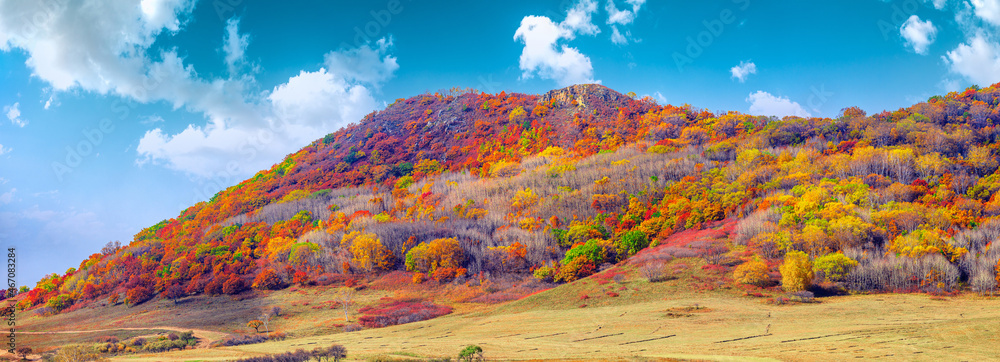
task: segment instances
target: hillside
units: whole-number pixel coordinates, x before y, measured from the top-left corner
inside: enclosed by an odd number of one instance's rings
[[[272,167],[169,219],[138,232],[127,246],[110,245],[75,268],[46,278],[14,299],[19,308],[44,316],[121,303],[134,307],[155,298],[172,299],[229,295],[246,298],[292,286],[369,286],[375,290],[436,290],[423,296],[447,304],[451,301],[497,303],[592,275],[617,263],[651,280],[670,277],[676,260],[701,260],[696,289],[736,288],[749,294],[808,291],[820,295],[865,292],[993,293],[997,288],[999,251],[990,244],[1000,236],[1000,173],[997,162],[1000,85],[934,97],[911,107],[869,115],[857,108],[845,108],[839,118],[769,118],[736,113],[715,114],[689,106],[677,107],[629,97],[599,85],[579,85],[535,95],[459,91],[401,99],[356,123],[319,139]]]

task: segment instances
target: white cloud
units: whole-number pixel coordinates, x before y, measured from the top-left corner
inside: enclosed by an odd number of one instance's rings
[[[11,202],[17,189],[13,188],[7,192],[0,195],[0,203],[7,204]]]
[[[614,0],[608,0],[606,6],[606,10],[608,11],[609,15],[607,20],[607,24],[618,24],[625,25],[629,24],[633,21],[635,17],[635,13],[631,11],[627,10],[619,10],[614,3]]]
[[[13,149],[9,147],[5,147],[4,145],[0,144],[0,155],[7,154],[14,150]],[[5,182],[0,182],[0,184],[6,183],[6,180],[3,180]],[[2,179],[3,178],[0,178],[1,181]]]
[[[935,41],[937,30],[930,20],[923,21],[916,15],[911,15],[903,24],[900,28],[900,34],[908,45],[918,54],[927,54],[928,46]]]
[[[399,67],[396,58],[388,54],[389,49],[392,45],[392,38],[379,40],[372,46],[365,46],[337,52],[330,52],[326,54],[324,63],[331,73],[339,75],[349,82],[359,82],[377,86],[381,83],[387,81]]]
[[[661,105],[665,105],[667,104],[667,100],[666,98],[661,92],[657,91],[653,93],[655,94],[654,95],[657,100]]]
[[[731,68],[730,71],[732,75],[732,78],[738,79],[740,83],[743,83],[750,74],[756,74],[757,69],[755,64],[751,61],[741,61],[738,65]]]
[[[244,59],[245,50],[249,44],[249,34],[240,35],[238,30],[239,24],[239,20],[235,18],[227,20],[226,31],[224,38],[223,52],[225,53],[225,60],[230,76],[235,76],[238,72],[238,66]]]
[[[980,32],[942,57],[945,63],[949,65],[950,70],[981,86],[988,86],[1000,81],[1000,44],[989,40]]]
[[[15,102],[15,103],[9,106],[4,106],[4,111],[7,117],[14,126],[23,127],[29,123],[27,121],[20,118],[21,113],[19,109],[19,102]]]
[[[371,94],[399,68],[395,58],[386,54],[392,42],[381,40],[374,45],[326,54],[325,69],[305,70],[269,92],[255,90],[256,80],[250,75],[240,73],[251,36],[240,33],[238,20],[227,21],[222,38],[223,59],[229,71],[228,78],[205,79],[180,56],[184,50],[153,48],[156,38],[180,31],[194,8],[194,0],[143,0],[139,3],[122,1],[82,0],[53,2],[33,1],[0,1],[0,50],[21,49],[27,54],[26,64],[34,76],[47,83],[54,94],[76,90],[115,95],[144,103],[167,102],[174,107],[201,114],[206,121],[202,124],[191,124],[174,134],[157,127],[147,131],[136,146],[137,164],[156,164],[197,176],[212,177],[222,172],[234,177],[248,175],[279,160],[285,155],[349,122],[356,121],[379,105]],[[574,29],[587,30],[588,14],[585,19],[578,14]],[[159,123],[160,119],[148,118],[141,122]]]
[[[148,131],[142,138],[136,148],[139,155],[138,164],[155,163],[204,177],[245,175],[267,167],[287,154],[320,137],[359,119],[380,106],[373,96],[373,91],[379,83],[389,79],[397,68],[396,59],[388,54],[391,41],[381,40],[375,44],[376,48],[367,45],[357,49],[328,53],[325,57],[327,67],[314,71],[302,71],[271,91],[255,106],[265,117],[257,119],[264,124],[242,122],[242,118],[211,118],[205,126],[191,125],[179,133],[171,135],[159,128]]]
[[[142,121],[141,119],[140,123],[143,124],[148,125],[153,124],[160,123],[165,121],[161,116],[157,115],[146,116]]]
[[[612,25],[612,34],[611,38],[612,42],[616,44],[623,45],[628,43],[628,40],[626,36],[621,33],[617,27],[617,26]]]
[[[606,22],[612,29],[611,39],[613,43],[621,45],[627,44],[631,33],[626,29],[623,34],[617,26],[625,27],[633,22],[639,10],[645,2],[645,0],[626,0],[626,2],[632,6],[631,10],[626,9],[622,10],[618,9],[614,3],[614,0],[607,0],[605,8],[608,13],[608,18]]]
[[[996,26],[1000,26],[1000,0],[971,0],[971,4],[973,5],[975,15],[987,22],[988,22]]]
[[[567,15],[563,22],[560,24],[565,30],[569,32],[568,39],[572,39],[574,37],[573,33],[577,32],[586,35],[595,35],[600,32],[599,28],[591,21],[592,15],[597,9],[597,3],[593,0],[580,0],[575,6],[567,11]]]
[[[931,0],[932,3],[935,9],[939,10],[943,10],[947,2],[947,0]]]
[[[774,96],[767,92],[762,91],[758,91],[749,95],[746,101],[750,103],[749,113],[754,115],[775,116],[781,117],[795,115],[793,116],[810,117],[809,113],[797,103],[792,101],[786,97]]]
[[[600,83],[593,79],[593,69],[590,59],[575,48],[559,44],[561,40],[572,40],[577,33],[591,35],[597,34],[599,30],[591,21],[591,14],[596,11],[597,5],[593,0],[582,0],[568,11],[566,19],[557,25],[550,18],[543,16],[525,16],[514,36],[514,40],[524,42],[524,48],[520,57],[519,65],[522,72],[522,79],[529,79],[537,74],[541,78],[554,80],[560,86],[565,86],[582,83]]]

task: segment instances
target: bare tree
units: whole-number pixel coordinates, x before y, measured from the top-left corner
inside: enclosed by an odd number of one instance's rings
[[[112,242],[110,241],[103,247],[101,251],[102,255],[110,255],[116,253],[121,247],[121,242],[116,240]]]
[[[260,320],[265,328],[265,332],[269,334],[269,322],[272,317],[272,313],[265,312],[260,315]]]
[[[345,314],[345,321],[349,322],[349,313],[351,306],[356,302],[353,300],[355,293],[355,289],[348,287],[340,289],[342,290],[337,294],[336,299],[339,303],[340,302]]]

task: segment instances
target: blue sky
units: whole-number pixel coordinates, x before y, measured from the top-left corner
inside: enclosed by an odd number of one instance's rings
[[[599,82],[616,90],[651,96],[660,102],[768,115],[835,116],[843,107],[860,106],[870,113],[902,107],[975,84],[986,86],[1000,80],[1000,0],[708,1],[580,0],[548,1],[473,1],[459,2],[395,0],[327,2],[252,2],[243,0],[43,1],[0,1],[0,242],[18,250],[19,284],[32,284],[46,273],[65,271],[112,239],[128,242],[136,232],[280,160],[283,156],[399,98],[455,87],[537,93],[580,82]]]

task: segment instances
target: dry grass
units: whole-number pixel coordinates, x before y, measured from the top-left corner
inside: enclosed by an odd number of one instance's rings
[[[73,329],[85,325],[150,326],[183,325],[176,313],[184,313],[187,326],[204,326],[217,322],[217,332],[246,331],[236,317],[245,310],[280,304],[284,313],[271,326],[290,333],[290,339],[251,345],[116,357],[123,361],[171,361],[218,360],[311,348],[337,343],[347,347],[351,361],[386,355],[401,358],[453,357],[465,344],[481,345],[491,360],[658,360],[671,359],[732,360],[832,360],[885,358],[903,360],[985,360],[994,358],[1000,320],[1000,300],[972,295],[934,299],[922,294],[861,295],[820,298],[819,303],[765,304],[763,298],[742,297],[739,289],[730,287],[722,274],[701,268],[707,263],[701,258],[680,258],[665,262],[663,268],[679,278],[657,283],[648,283],[635,265],[621,264],[600,274],[500,305],[455,302],[443,297],[435,301],[452,305],[456,312],[436,319],[384,328],[343,333],[334,325],[343,323],[343,310],[329,308],[337,287],[320,287],[273,292],[257,300],[238,301],[223,297],[195,299],[175,307],[169,302],[158,302],[128,310],[120,307],[88,309],[44,319],[28,318],[25,328]],[[418,289],[383,290],[376,283],[357,294],[358,306],[376,303],[383,297],[402,298],[422,295]],[[451,285],[426,289],[422,296],[447,295]],[[719,283],[723,286],[706,289],[696,287]],[[79,336],[89,342],[95,334]]]

